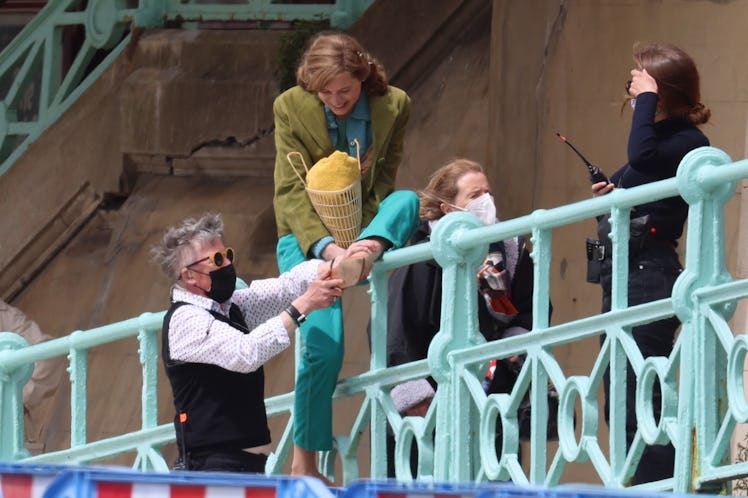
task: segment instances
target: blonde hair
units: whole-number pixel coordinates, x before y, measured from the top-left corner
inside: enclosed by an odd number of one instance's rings
[[[440,207],[441,203],[453,203],[457,197],[458,191],[457,182],[466,174],[471,172],[485,174],[481,165],[471,160],[463,158],[459,158],[453,160],[436,170],[430,177],[428,185],[418,193],[420,201],[419,215],[421,219],[429,221],[435,220],[441,218],[444,214]]]
[[[312,92],[322,91],[333,79],[344,73],[348,73],[362,82],[362,91],[368,95],[384,95],[387,91],[388,84],[385,71],[379,62],[364,49],[356,39],[346,33],[321,33],[312,39],[310,44],[304,53],[296,73],[297,84],[306,90]]]

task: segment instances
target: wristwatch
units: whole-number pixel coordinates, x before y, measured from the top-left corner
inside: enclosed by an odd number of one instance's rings
[[[297,326],[304,322],[307,318],[305,314],[301,313],[296,307],[290,304],[284,311],[291,317],[291,319],[295,322]]]

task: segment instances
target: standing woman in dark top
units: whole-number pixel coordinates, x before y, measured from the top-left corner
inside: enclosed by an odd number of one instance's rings
[[[696,127],[707,122],[711,111],[700,102],[699,75],[693,59],[679,48],[665,44],[652,44],[635,48],[634,59],[636,65],[626,86],[627,98],[634,110],[628,144],[628,162],[611,176],[610,183],[599,182],[591,186],[593,196],[603,195],[618,187],[629,188],[673,177],[683,157],[692,150],[709,144],[708,138]],[[629,260],[628,303],[631,306],[670,297],[675,280],[683,269],[676,251],[677,241],[682,234],[688,211],[688,204],[679,196],[646,203],[631,210],[632,227],[638,224],[643,226],[643,235],[631,232]],[[674,317],[632,328],[632,334],[643,356],[670,356],[679,321]],[[670,444],[646,446],[632,481],[636,484],[663,479],[673,475],[675,449]],[[603,249],[600,270],[600,281],[603,292],[603,313],[611,310],[611,291],[610,226],[607,215],[599,218],[598,235]],[[629,364],[627,373],[626,414],[627,444],[631,444],[637,425],[635,409],[636,378]],[[661,396],[657,387],[653,397],[654,416],[659,419]],[[609,378],[606,374],[604,385],[607,405],[609,394]],[[606,419],[610,413],[606,405]]]

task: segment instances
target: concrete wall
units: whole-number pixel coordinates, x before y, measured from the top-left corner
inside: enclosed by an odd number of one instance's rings
[[[742,61],[742,49],[748,41],[738,23],[748,11],[746,2],[679,1],[563,2],[534,0],[529,2],[494,2],[489,133],[490,161],[496,179],[500,179],[499,211],[513,217],[535,209],[555,206],[589,198],[589,184],[583,164],[555,137],[556,130],[568,136],[585,155],[609,174],[625,163],[630,110],[620,111],[624,82],[630,78],[632,45],[638,41],[666,41],[681,46],[695,58],[702,75],[702,101],[713,110],[712,120],[703,128],[713,144],[737,159],[745,156],[746,95],[744,89],[747,72]],[[582,240],[595,232],[593,222],[571,228],[554,239],[554,305],[560,321],[597,311],[587,303],[597,301],[599,289],[580,282],[584,262]],[[737,260],[737,207],[740,195],[737,191],[728,211],[727,233],[730,262]]]
[[[36,274],[87,220],[102,200],[128,194],[138,172],[271,177],[266,166],[273,156],[272,138],[268,134],[272,128],[272,100],[277,92],[273,74],[279,37],[279,32],[215,31],[154,31],[144,34],[133,47],[117,60],[57,122],[52,125],[0,179],[0,213],[22,213],[22,216],[0,216],[0,232],[13,235],[0,239],[0,295],[7,300],[17,295]]]

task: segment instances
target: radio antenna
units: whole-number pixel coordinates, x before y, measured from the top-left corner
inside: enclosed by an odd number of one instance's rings
[[[592,183],[604,182],[609,183],[609,181],[602,171],[597,167],[592,165],[573,144],[568,141],[566,137],[562,135],[558,132],[556,132],[557,137],[567,145],[579,156],[586,166],[588,170],[590,175],[590,179]]]

